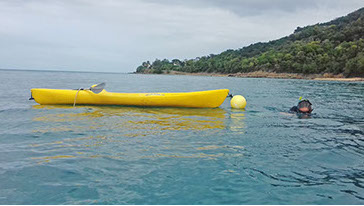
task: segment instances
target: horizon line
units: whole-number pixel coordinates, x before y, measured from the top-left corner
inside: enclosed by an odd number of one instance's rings
[[[44,69],[46,70],[38,69],[14,69],[4,68],[0,68],[0,70],[9,71],[27,71],[44,72],[66,72],[83,73],[102,73],[119,74],[132,74],[135,72],[120,72],[102,71],[81,71],[75,70],[77,71],[69,70],[58,70]]]

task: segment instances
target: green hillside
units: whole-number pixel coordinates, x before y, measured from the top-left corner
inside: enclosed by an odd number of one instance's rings
[[[243,48],[235,50],[228,50],[216,55],[211,55],[183,61],[177,59],[169,60],[156,60],[151,63],[147,61],[137,68],[136,73],[163,73],[172,71],[176,71],[194,73],[200,72],[215,73],[243,73],[259,71],[282,73],[317,74],[329,73],[336,74],[342,74],[347,77],[364,77],[364,7],[354,12],[326,23],[323,23],[296,29],[293,34],[280,39],[264,43],[259,42]]]

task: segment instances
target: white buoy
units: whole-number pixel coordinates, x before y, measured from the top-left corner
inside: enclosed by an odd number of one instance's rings
[[[243,109],[245,108],[247,103],[245,98],[241,95],[237,95],[233,96],[233,97],[230,102],[231,103],[231,107],[237,109]]]

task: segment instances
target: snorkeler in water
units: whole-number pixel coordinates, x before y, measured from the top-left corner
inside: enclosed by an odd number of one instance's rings
[[[300,100],[297,106],[293,106],[290,110],[291,113],[306,114],[311,114],[312,110],[313,112],[312,104],[309,100],[305,99],[302,100],[302,97],[300,97]]]

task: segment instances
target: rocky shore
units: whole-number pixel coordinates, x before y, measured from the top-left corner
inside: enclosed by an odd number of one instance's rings
[[[224,74],[218,73],[188,73],[182,72],[172,71],[168,73],[164,73],[162,74],[176,75],[180,75],[201,76],[207,76],[228,77],[253,78],[267,78],[288,79],[303,79],[312,80],[333,81],[346,81],[350,82],[357,81],[364,81],[364,78],[358,77],[349,78],[345,78],[343,74],[336,75],[328,73],[322,74],[315,74],[305,75],[303,74],[285,73],[263,72],[261,71],[245,73]]]

